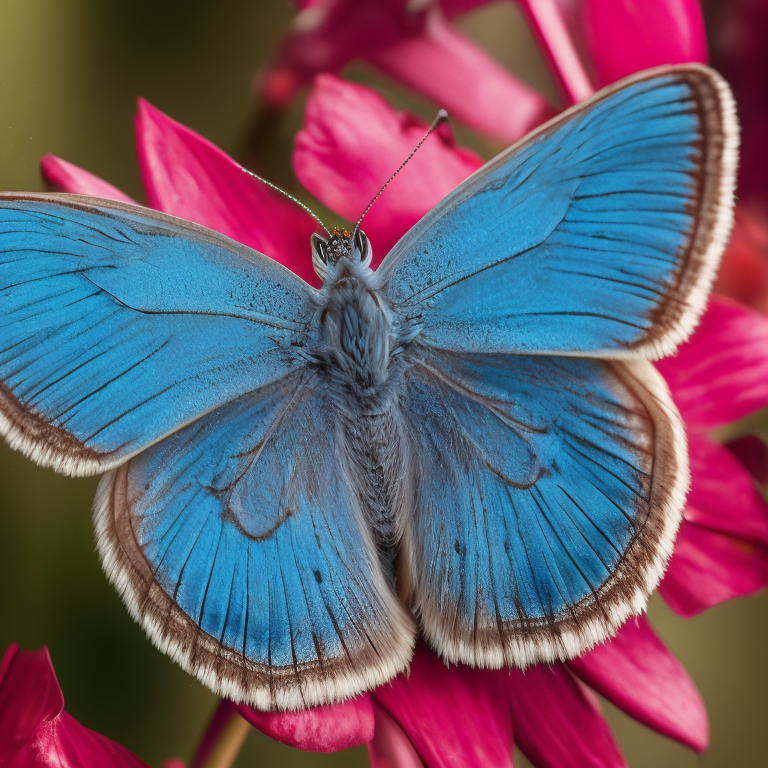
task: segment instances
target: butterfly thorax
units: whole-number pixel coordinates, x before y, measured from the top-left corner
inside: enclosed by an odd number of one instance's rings
[[[363,232],[356,229],[354,233],[338,229],[327,239],[315,234],[312,240],[314,267],[323,281],[321,300],[316,319],[318,346],[315,356],[320,366],[338,387],[360,400],[369,400],[381,393],[389,375],[390,341],[393,336],[393,316],[375,285],[374,272],[370,269],[371,251],[369,242]]]
[[[333,284],[328,287],[325,302],[319,313],[320,358],[327,374],[336,380],[340,386],[361,399],[371,398],[381,390],[388,377],[392,325],[389,312],[378,293],[370,287],[365,275],[356,270],[346,260],[338,265]]]

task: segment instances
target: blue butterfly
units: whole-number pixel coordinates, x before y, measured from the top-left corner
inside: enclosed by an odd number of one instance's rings
[[[703,66],[689,65],[648,71],[620,82],[553,120],[485,165],[414,226],[372,272],[370,244],[361,230],[313,236],[310,251],[323,286],[316,290],[266,256],[204,228],[132,205],[76,196],[5,193],[0,197],[2,331],[0,335],[0,425],[12,446],[58,471],[77,476],[104,472],[93,508],[99,548],[108,575],[156,645],[219,694],[266,709],[295,708],[340,700],[388,680],[408,666],[418,633],[446,660],[485,667],[519,666],[573,657],[610,636],[628,616],[642,611],[671,554],[689,480],[684,430],[664,383],[649,361],[670,353],[690,334],[702,310],[731,224],[737,136],[732,98],[721,77]]]

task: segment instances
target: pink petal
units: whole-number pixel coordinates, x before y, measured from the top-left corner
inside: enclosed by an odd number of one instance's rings
[[[51,154],[47,154],[40,160],[41,172],[46,185],[53,190],[75,194],[86,195],[110,199],[132,204],[138,204],[133,199],[114,186],[85,170]]]
[[[689,341],[680,346],[675,356],[662,359],[657,365],[669,384],[673,398],[685,422],[694,430],[709,430],[743,417],[768,405],[768,318],[726,299],[713,296],[699,326]]]
[[[333,752],[364,744],[374,738],[374,713],[372,704],[368,694],[333,705],[322,706],[294,712],[263,712],[238,704],[235,709],[248,723],[277,741],[299,749],[316,752]]]
[[[628,620],[613,639],[599,646],[590,652],[568,663],[568,667],[585,683],[633,718],[662,734],[677,740],[700,753],[708,746],[708,728],[707,715],[701,696],[683,666],[654,633],[645,616]]]
[[[757,483],[764,485],[768,484],[768,446],[763,438],[758,435],[745,435],[727,443],[726,447],[739,461],[747,470]]]
[[[512,143],[555,114],[555,110],[539,93],[516,78],[468,39],[435,9],[428,16],[423,32],[370,52],[364,58],[388,76],[432,100],[439,107],[446,109],[453,118],[463,122],[481,133]]]
[[[412,662],[409,675],[401,675],[372,692],[373,701],[396,721],[428,768],[466,768],[473,765],[488,768],[512,768],[512,729],[504,691],[499,681],[508,674],[475,669],[461,665],[448,667],[430,650],[420,644]]]
[[[594,91],[576,50],[559,9],[557,0],[519,0],[520,4],[525,12],[566,98],[569,104],[575,104],[591,96]]]
[[[509,669],[508,690],[516,742],[521,750],[537,768],[623,768],[627,765],[615,741],[595,699],[568,671],[562,664],[551,666],[535,666],[524,671]]]
[[[691,488],[687,501],[685,517],[688,521],[717,532],[765,546],[768,551],[768,506],[757,489],[753,480],[745,467],[731,451],[703,435],[691,434],[689,438],[689,455],[691,474]]]
[[[260,94],[262,103],[269,108],[285,108],[302,87],[309,84],[317,74],[324,72],[337,73],[352,59],[364,58],[372,52],[420,33],[424,23],[425,12],[408,10],[408,0],[325,0],[312,3],[296,17],[289,33],[283,40],[272,62],[256,75],[255,86]]]
[[[367,744],[369,760],[372,768],[424,768],[424,765],[405,733],[389,715],[378,706],[374,706],[375,724],[374,739]]]
[[[599,88],[645,68],[665,64],[707,61],[707,46],[702,12],[698,0],[584,0],[581,5],[587,49],[591,59]]]
[[[297,136],[294,155],[294,168],[302,184],[331,210],[352,221],[356,220],[390,175],[408,156],[427,128],[424,123],[408,113],[394,111],[381,96],[363,86],[352,84],[330,75],[321,75],[316,81],[307,104],[304,127]],[[385,191],[366,216],[363,226],[373,245],[374,264],[378,264],[394,243],[420,218],[459,183],[483,163],[474,153],[456,148],[451,137],[442,131],[436,131]]]
[[[767,315],[768,313],[768,225],[763,218],[750,214],[741,206],[736,206],[734,226],[718,275],[715,290]],[[751,166],[752,162],[745,164]]]
[[[163,764],[163,768],[186,768],[185,764],[180,758],[174,757],[164,761]]]
[[[683,617],[690,617],[726,600],[750,594],[768,585],[768,553],[764,547],[719,533],[684,520],[677,538],[674,553],[665,576],[659,587],[660,593],[671,608]]]
[[[320,285],[311,264],[310,236],[318,229],[316,221],[295,203],[258,180],[246,174],[237,163],[208,141],[184,126],[172,120],[145,101],[141,100],[136,121],[137,143],[141,170],[150,206],[169,214],[192,221],[222,233],[273,258],[312,284]]]
[[[148,768],[146,764],[119,744],[81,725],[64,710],[64,700],[46,647],[34,652],[18,650],[17,646],[11,646],[0,665],[0,764],[5,768],[92,768],[97,765],[112,768]]]

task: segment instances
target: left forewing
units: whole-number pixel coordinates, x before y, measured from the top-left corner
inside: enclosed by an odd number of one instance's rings
[[[0,199],[0,430],[12,444],[38,461],[68,474],[89,474],[104,471],[217,406],[288,373],[297,364],[290,343],[305,332],[313,288],[265,256],[209,230],[138,206],[81,196],[2,193]]]

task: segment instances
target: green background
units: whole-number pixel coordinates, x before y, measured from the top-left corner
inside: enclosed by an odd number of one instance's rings
[[[140,95],[284,187],[299,190],[290,170],[291,140],[301,121],[301,102],[280,120],[266,120],[258,111],[250,86],[253,73],[269,54],[293,15],[287,1],[141,0],[0,0],[0,188],[40,190],[38,158],[50,151],[101,176],[140,200],[143,196],[133,146],[135,99]],[[155,767],[172,754],[188,760],[216,702],[215,697],[151,646],[104,578],[95,552],[89,511],[97,480],[64,478],[34,465],[3,445],[0,449],[0,651],[14,641],[27,648],[49,646],[70,713],[86,725],[123,743]],[[768,747],[768,654],[768,598],[765,594],[722,605],[693,620],[680,620],[655,597],[649,610],[656,629],[686,666],[705,697],[711,720],[711,749],[701,758],[606,706],[606,711],[632,767],[727,767],[765,764]],[[529,36],[512,4],[499,4],[466,17],[461,25],[495,56],[554,98],[552,85]],[[328,756],[292,751],[253,731],[236,766],[366,766],[364,748]],[[392,99],[431,120],[435,107],[412,98],[358,66],[347,74],[365,82],[373,82]],[[490,157],[496,150],[459,128],[460,137]]]

